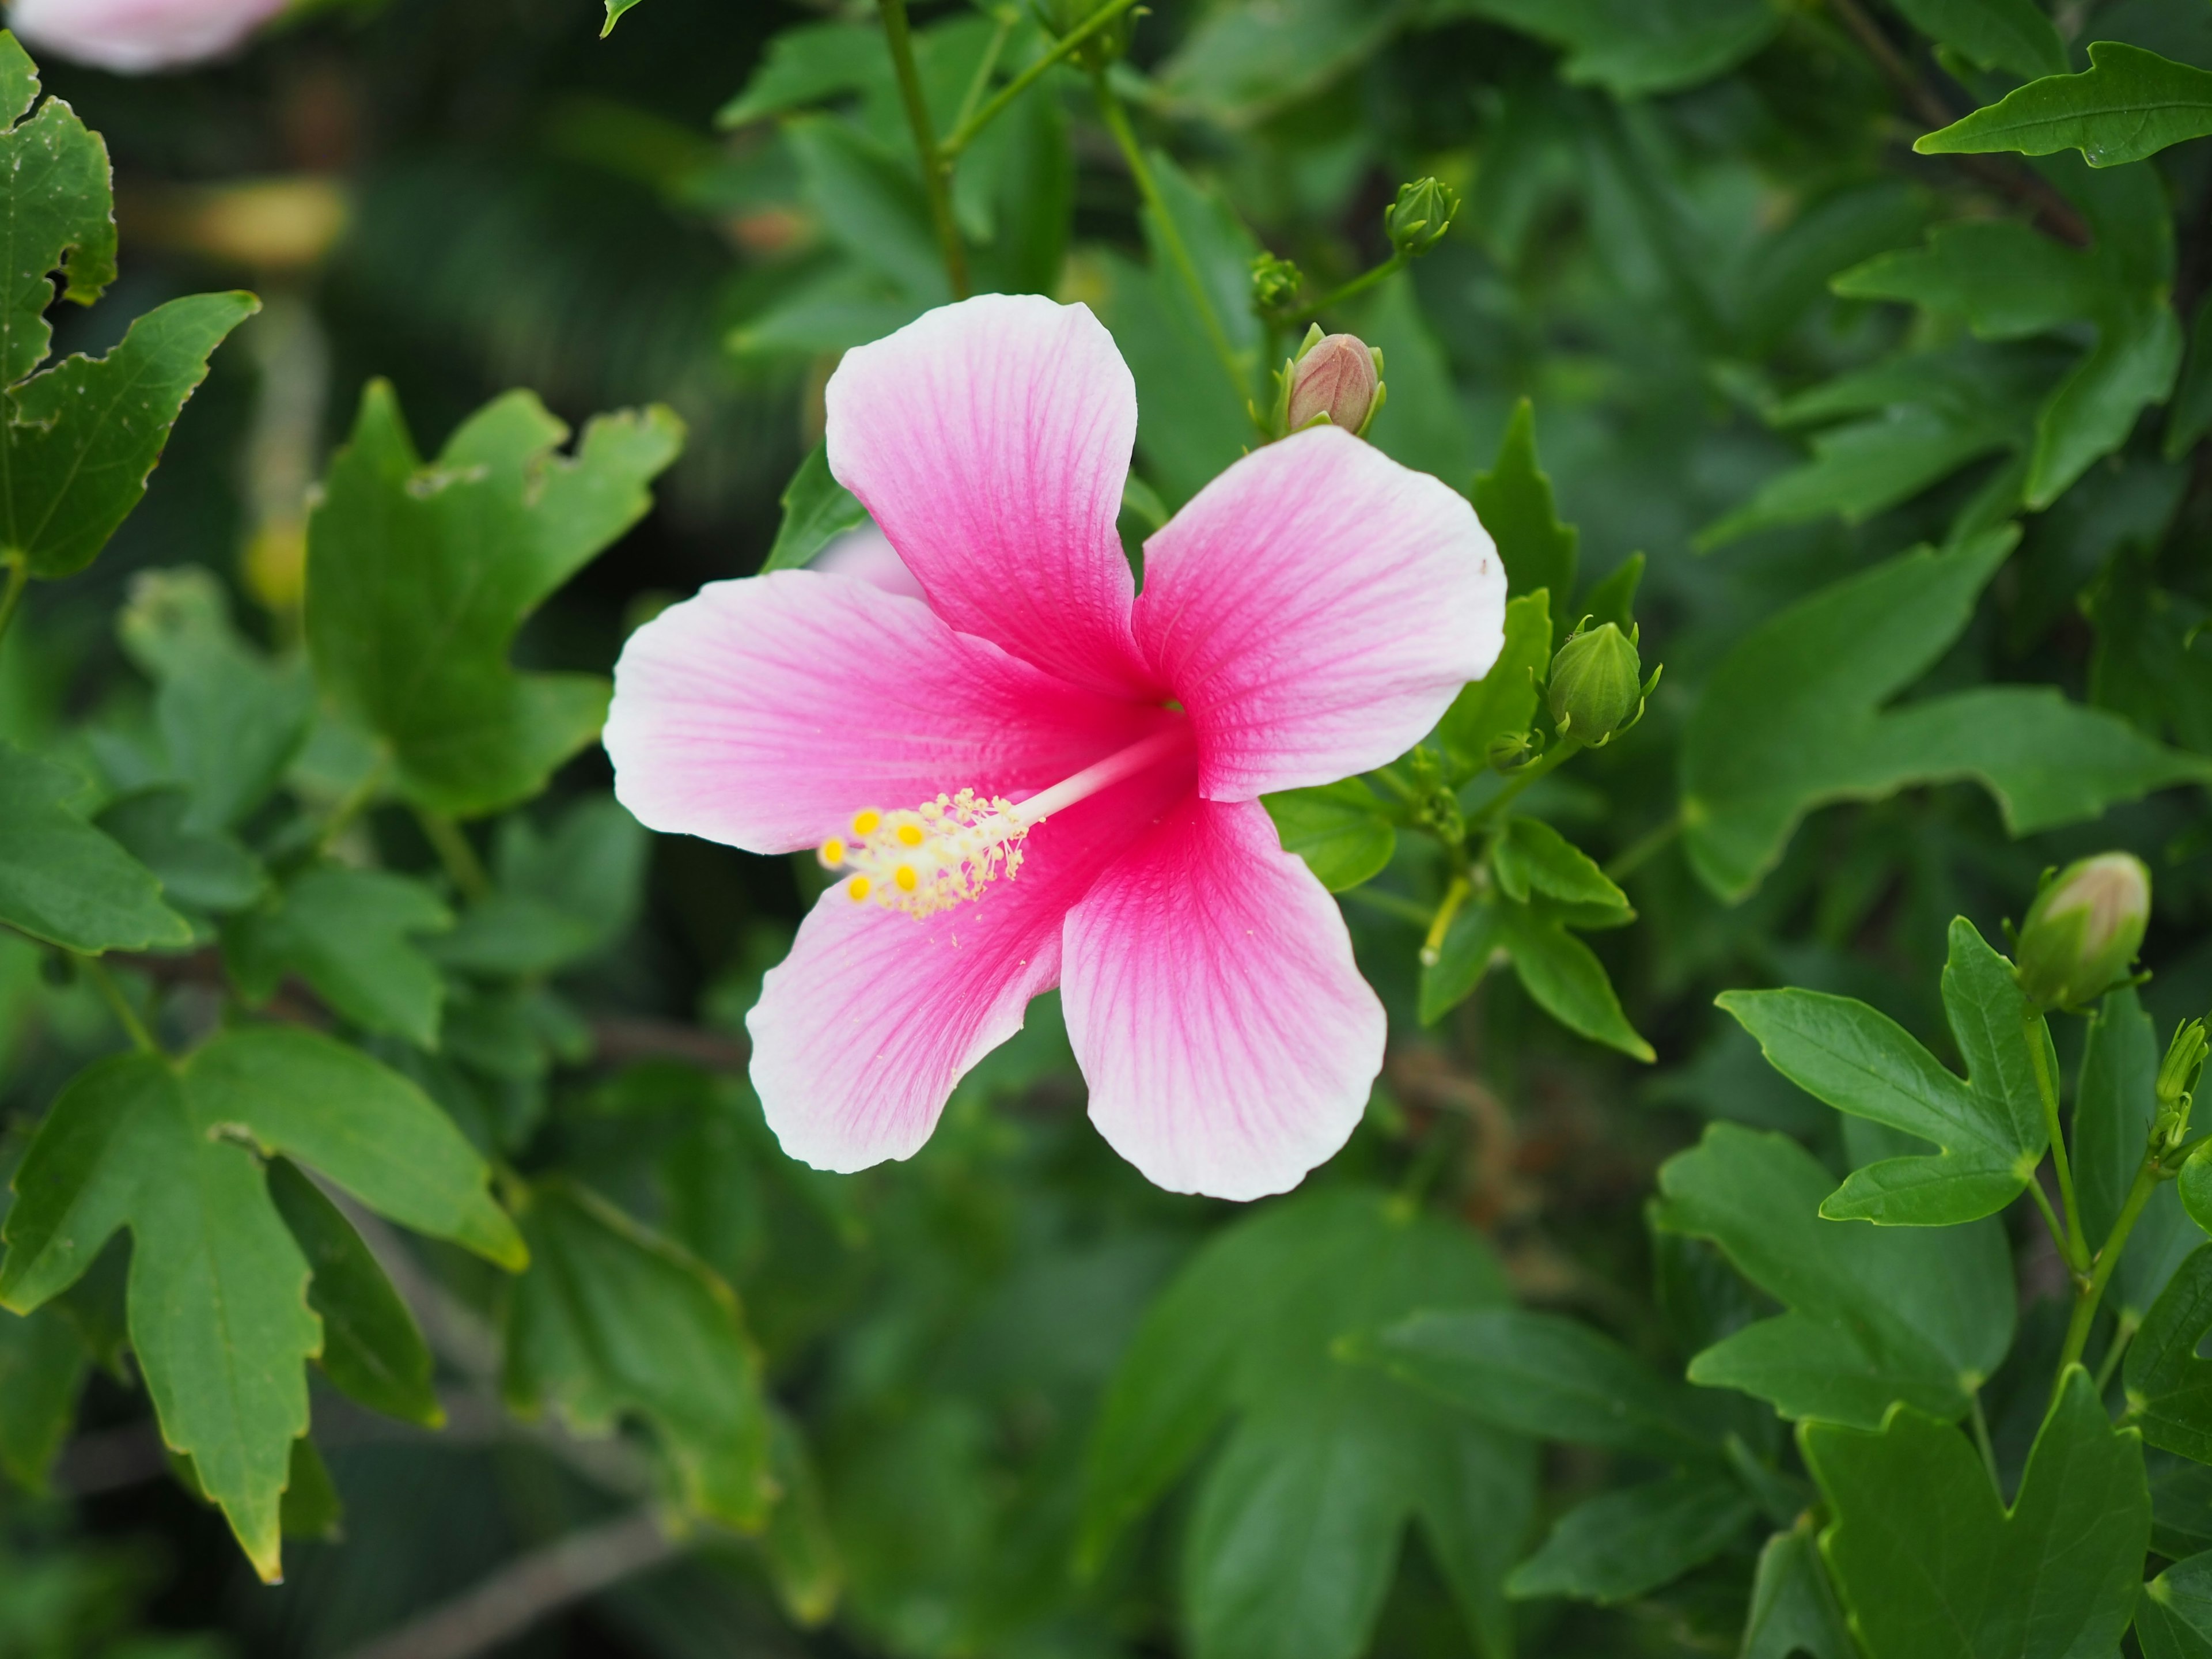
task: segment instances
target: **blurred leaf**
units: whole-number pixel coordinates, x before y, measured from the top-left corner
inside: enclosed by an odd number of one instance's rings
[[[1558,614],[1552,618],[1555,637],[1565,637],[1576,619],[1568,615],[1565,597],[1574,592],[1577,558],[1578,531],[1558,520],[1550,479],[1537,465],[1531,402],[1524,397],[1516,405],[1492,468],[1475,477],[1471,495],[1479,517],[1496,544],[1508,575],[1510,594],[1517,598],[1544,589],[1557,598]]]
[[[1440,477],[1459,489],[1475,465],[1475,441],[1442,347],[1422,311],[1411,274],[1401,272],[1384,283],[1358,316],[1358,333],[1366,344],[1383,353],[1388,398],[1369,435],[1375,447],[1407,467]]]
[[[822,1626],[835,1611],[842,1587],[843,1575],[818,1479],[801,1431],[787,1415],[769,1407],[769,1468],[779,1492],[763,1541],[770,1577],[780,1605],[793,1621],[806,1630]]]
[[[1570,932],[1560,915],[1544,904],[1522,905],[1507,900],[1496,906],[1500,941],[1510,953],[1517,978],[1535,1002],[1571,1030],[1649,1064],[1656,1058],[1654,1050],[1628,1021],[1602,965],[1588,946]]]
[[[282,1536],[335,1542],[343,1536],[343,1505],[328,1468],[312,1439],[304,1435],[293,1443],[288,1465],[288,1479],[279,1510]]]
[[[1403,1382],[1498,1426],[1530,1437],[1571,1443],[1669,1462],[1710,1462],[1718,1458],[1726,1422],[1722,1401],[1662,1375],[1637,1354],[1582,1322],[1555,1314],[1505,1308],[1419,1313],[1355,1344],[1353,1357],[1381,1365]]]
[[[1984,70],[1999,69],[2024,78],[2064,74],[2068,66],[2065,50],[2053,25],[2032,0],[1897,0],[1897,9],[1923,33],[1957,51]]]
[[[2203,626],[2209,613],[2201,601],[2158,585],[2151,562],[2124,547],[2117,551],[2093,586],[2080,596],[2079,605],[2097,630],[2089,676],[2090,699],[2095,705],[2124,714],[2137,726],[2202,753],[2212,750],[2212,632]]]
[[[167,1445],[186,1455],[265,1581],[278,1576],[279,1506],[295,1441],[307,1427],[303,1362],[321,1349],[322,1328],[307,1304],[308,1266],[271,1204],[256,1152],[288,1154],[312,1165],[383,1213],[507,1263],[519,1263],[520,1247],[511,1224],[483,1190],[488,1170],[442,1115],[408,1084],[356,1050],[296,1028],[228,1031],[180,1063],[137,1053],[102,1060],[79,1075],[54,1104],[17,1174],[0,1272],[0,1301],[20,1314],[37,1308],[74,1282],[119,1229],[131,1230],[130,1335]]]
[[[2139,1427],[2145,1442],[2201,1462],[2212,1463],[2212,1361],[2197,1357],[2199,1346],[2212,1325],[2212,1244],[2201,1244],[2181,1262],[2148,1313],[2126,1354],[2123,1367],[2129,1422]]]
[[[2168,460],[2179,460],[2212,426],[2212,295],[2198,304],[2190,331],[2186,356],[2173,392],[2161,451]]]
[[[633,1414],[649,1423],[666,1455],[683,1502],[689,1510],[742,1531],[758,1531],[770,1518],[769,1426],[760,1389],[759,1361],[744,1329],[734,1294],[711,1270],[580,1186],[559,1176],[538,1185],[522,1217],[533,1267],[513,1287],[507,1316],[504,1395],[511,1409],[529,1419],[554,1408],[575,1432],[599,1437],[614,1432],[618,1419]]]
[[[783,514],[776,538],[760,573],[805,567],[833,538],[866,522],[868,515],[858,499],[835,479],[829,469],[825,442],[818,442],[802,462],[780,497]]]
[[[2152,1025],[2132,988],[2106,994],[2088,1026],[2073,1109],[2072,1170],[2085,1231],[2092,1239],[2107,1238],[2142,1160],[2156,1109],[2155,1079],[2160,1054]],[[2185,1256],[2203,1239],[2184,1210],[2177,1183],[2161,1182],[2140,1212],[2107,1292],[2107,1304],[2121,1316],[2138,1324]]]
[[[374,1410],[433,1429],[443,1426],[446,1416],[432,1385],[433,1359],[413,1316],[344,1213],[289,1161],[277,1158],[268,1164],[269,1193],[313,1273],[307,1301],[322,1322],[323,1344],[318,1362],[331,1382],[355,1401]]]
[[[877,24],[838,21],[787,27],[775,33],[744,90],[717,112],[716,125],[728,129],[890,79],[890,64],[881,28]]]
[[[41,1496],[48,1490],[48,1475],[75,1423],[80,1394],[93,1360],[76,1328],[56,1309],[43,1308],[23,1316],[0,1309],[0,1471],[23,1490]]]
[[[2049,1143],[2027,1041],[2050,1043],[2039,1020],[2032,1040],[2022,1037],[2029,1006],[2006,959],[1990,947],[1964,917],[1951,923],[1942,991],[1947,1015],[1969,1073],[1963,1082],[1893,1021],[1863,1002],[1804,989],[1725,992],[1716,1000],[1758,1041],[1769,1062],[1799,1087],[1838,1109],[1936,1145],[1940,1153],[1891,1158],[1855,1170],[1820,1206],[1824,1218],[1909,1226],[1948,1225],[1996,1214],[2021,1195]]]
[[[1740,1659],[1787,1659],[1802,1651],[1815,1659],[1856,1659],[1857,1649],[1850,1637],[1814,1543],[1809,1515],[1790,1531],[1773,1534],[1762,1549],[1752,1591],[1751,1605],[1745,1625]]]
[[[1753,1501],[1732,1475],[1710,1469],[1680,1470],[1659,1480],[1605,1493],[1581,1503],[1563,1516],[1539,1550],[1518,1565],[1508,1581],[1508,1593],[1517,1599],[1560,1595],[1609,1605],[1636,1599],[1709,1559],[1738,1538],[1757,1512]]]
[[[798,162],[807,201],[820,216],[830,236],[857,260],[884,276],[920,307],[944,304],[951,297],[921,179],[903,158],[841,119],[825,116],[806,116],[787,121],[784,136]]]
[[[1236,1425],[1200,1481],[1184,1559],[1184,1583],[1194,1650],[1202,1659],[1346,1659],[1361,1650],[1388,1586],[1406,1519],[1416,1516],[1485,1655],[1502,1656],[1508,1630],[1499,1587],[1527,1521],[1534,1475],[1528,1447],[1330,1355],[1336,1338],[1400,1318],[1417,1307],[1500,1306],[1507,1297],[1502,1276],[1473,1232],[1374,1193],[1319,1192],[1275,1203],[1215,1236],[1152,1307],[1118,1369],[1092,1440],[1082,1553],[1094,1567],[1121,1528],[1151,1506],[1231,1418]]]
[[[259,861],[228,832],[191,827],[191,799],[180,788],[161,787],[123,797],[103,809],[95,824],[158,877],[167,900],[197,911],[223,913],[240,909],[259,899],[268,883]]]
[[[1284,848],[1303,859],[1326,888],[1334,893],[1358,886],[1379,872],[1389,863],[1396,846],[1396,831],[1370,785],[1355,776],[1334,784],[1277,793],[1261,798],[1277,827]]]
[[[1634,601],[1647,563],[1644,554],[1632,553],[1604,578],[1586,589],[1576,610],[1582,614],[1576,618],[1578,626],[1583,617],[1588,617],[1595,627],[1611,622],[1634,638],[1637,627],[1634,616]]]
[[[2177,1561],[2145,1585],[2136,1608],[2134,1628],[2145,1659],[2212,1659],[2212,1551]]]
[[[507,662],[513,639],[529,612],[650,509],[647,483],[675,459],[683,428],[666,409],[599,417],[588,424],[572,459],[556,452],[568,433],[530,393],[511,393],[483,408],[453,434],[432,467],[419,460],[389,385],[374,381],[366,391],[350,443],[334,458],[310,521],[306,627],[319,684],[327,694],[371,726],[390,749],[399,793],[423,808],[467,817],[509,805],[542,789],[551,769],[590,740],[603,720],[609,688],[594,675],[517,673]]]
[[[1049,76],[1016,100],[986,132],[997,144],[994,222],[989,244],[975,252],[979,283],[1003,292],[1056,293],[1060,288],[1073,228],[1077,180],[1075,158],[1060,94]],[[980,159],[973,148],[963,162],[963,169]]]
[[[2035,156],[2077,149],[2092,167],[2106,167],[2138,161],[2179,142],[2212,132],[2212,74],[2122,42],[2102,40],[2088,46],[2091,68],[2081,74],[2050,76],[2017,88],[2001,100],[1917,141],[1914,149],[1923,155],[2012,151]]]
[[[2109,805],[2166,785],[2212,775],[2207,763],[2154,743],[2124,722],[2067,702],[2049,687],[1990,686],[1929,697],[1885,714],[1880,705],[1927,670],[1965,627],[1975,599],[2014,544],[2010,528],[1978,538],[1947,553],[1919,549],[1832,586],[1761,623],[1740,641],[1714,672],[1688,725],[1682,763],[1686,845],[1697,873],[1723,898],[1740,901],[1778,860],[1803,813],[1832,800],[1881,799],[1910,784],[1969,777],[1991,791],[2013,835],[2096,817]]]
[[[408,877],[322,861],[291,879],[264,907],[234,918],[224,929],[225,963],[247,1003],[261,1006],[276,994],[286,973],[297,973],[337,1012],[370,1032],[400,1036],[422,1048],[436,1046],[445,989],[435,966],[417,943],[417,936],[442,933],[453,926],[453,915],[428,887]]]
[[[1234,125],[1248,124],[1318,92],[1371,55],[1399,29],[1411,9],[1408,0],[1288,0],[1288,3],[1267,3],[1266,0],[1235,0],[1210,9],[1158,74],[1165,97],[1190,111]]]
[[[1461,777],[1471,776],[1487,768],[1487,750],[1496,738],[1529,730],[1535,717],[1539,684],[1547,676],[1552,654],[1553,636],[1547,591],[1540,589],[1508,600],[1501,653],[1484,678],[1462,689],[1437,726],[1437,734]]]
[[[79,781],[64,769],[0,740],[0,921],[53,945],[87,953],[189,945],[193,935],[190,922],[161,902],[158,878],[112,839],[84,822],[64,804],[79,791]]]
[[[1781,11],[1762,0],[1446,0],[1431,13],[1473,15],[1510,26],[1560,46],[1567,53],[1559,72],[1571,84],[1601,86],[1621,99],[1681,90],[1722,75],[1765,45],[1781,27]]]
[[[1784,1416],[1877,1426],[1894,1401],[1952,1419],[1966,1412],[1970,1391],[1993,1373],[2010,1345],[2015,1320],[2009,1254],[1995,1218],[1947,1229],[1881,1229],[1823,1221],[1819,1211],[1833,1178],[1809,1153],[1786,1138],[1718,1122],[1709,1127],[1698,1146],[1662,1165],[1656,1224],[1668,1231],[1714,1241],[1745,1277],[1784,1304],[1786,1312],[1747,1325],[1694,1357],[1687,1372],[1692,1383],[1738,1389],[1771,1403]]]
[[[1834,1512],[1820,1543],[1864,1648],[1885,1659],[1947,1659],[1963,1652],[2057,1659],[2117,1651],[2136,1601],[2152,1517],[2136,1435],[2110,1424],[2085,1371],[2070,1369],[2029,1455],[2014,1504],[2007,1511],[1987,1468],[1961,1431],[1905,1405],[1892,1410],[1879,1431],[1810,1422],[1799,1431],[1805,1459]]]

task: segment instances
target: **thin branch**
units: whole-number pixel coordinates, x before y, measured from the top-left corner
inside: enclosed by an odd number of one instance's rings
[[[1410,263],[1410,257],[1401,250],[1376,266],[1350,280],[1328,295],[1277,319],[1284,325],[1292,327],[1316,320],[1323,313],[1355,297],[1402,270]]]
[[[878,0],[886,37],[921,168],[927,200],[954,300],[965,299],[970,291],[965,251],[951,208],[945,167],[915,62],[905,0]]]
[[[2087,247],[2094,240],[2087,223],[2073,204],[2041,176],[2023,167],[2014,167],[1983,155],[1962,155],[1948,157],[1987,185],[2033,211],[2050,233],[2076,247]],[[1934,129],[1952,125],[1958,118],[1940,96],[1923,81],[1871,16],[1854,0],[1828,0],[1832,10],[1920,119]]]
[[[467,1659],[526,1631],[550,1614],[677,1557],[684,1547],[668,1534],[652,1510],[640,1510],[601,1524],[579,1530],[514,1559],[469,1591],[351,1650],[345,1659]]]
[[[1016,76],[981,108],[970,114],[965,111],[951,134],[939,145],[940,157],[948,165],[999,115],[1050,69],[1075,53],[1084,44],[1109,27],[1135,3],[1135,0],[1110,0]]]

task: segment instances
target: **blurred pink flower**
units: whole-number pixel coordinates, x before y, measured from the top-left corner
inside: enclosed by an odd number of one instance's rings
[[[887,592],[914,599],[924,599],[924,590],[884,533],[871,523],[836,537],[813,558],[807,568],[816,571],[856,576]]]
[[[1328,426],[1261,448],[1228,469],[1148,542],[1139,596],[1115,529],[1138,417],[1133,382],[1109,335],[1084,307],[994,295],[942,308],[846,358],[828,386],[829,456],[923,590],[917,601],[844,574],[797,570],[714,585],[640,629],[622,654],[606,734],[620,798],[644,823],[770,854],[814,846],[848,875],[818,901],[750,1017],[754,1084],[785,1150],[817,1167],[849,1171],[917,1150],[961,1075],[1019,1028],[1030,998],[1056,985],[1100,1133],[1161,1187],[1242,1199],[1287,1189],[1340,1147],[1360,1117],[1383,1054],[1384,1011],[1358,973],[1338,907],[1300,860],[1284,852],[1259,794],[1330,781],[1384,763],[1419,739],[1500,650],[1505,581],[1493,548],[1462,496]]]
[[[7,24],[34,53],[46,53],[123,73],[138,73],[192,64],[227,53],[242,43],[253,30],[284,9],[289,0],[15,0],[8,10]]]

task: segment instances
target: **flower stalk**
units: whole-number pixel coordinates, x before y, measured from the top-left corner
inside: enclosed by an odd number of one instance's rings
[[[937,140],[915,58],[905,0],[879,0],[888,45],[921,167],[926,197],[953,298],[965,299],[970,292],[965,249],[951,210],[947,167]]]
[[[1054,66],[1074,56],[1136,5],[1136,0],[1107,0],[1107,3],[1014,76],[1000,91],[970,113],[965,106],[951,132],[937,144],[941,163],[949,167],[981,131]],[[979,94],[986,76],[981,71],[970,93],[970,102]],[[997,56],[995,49],[987,59],[986,70]]]

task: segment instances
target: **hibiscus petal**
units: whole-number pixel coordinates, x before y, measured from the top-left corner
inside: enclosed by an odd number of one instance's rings
[[[828,890],[808,915],[787,960],[766,975],[761,999],[746,1020],[754,1043],[750,1073],[769,1124],[789,1156],[822,1169],[848,1172],[914,1153],[927,1138],[960,1076],[1020,1029],[1028,1000],[1059,982],[1064,918],[1104,870],[1192,789],[1193,770],[1188,761],[1133,778],[1043,822],[1030,832],[1019,874],[995,884],[978,900],[918,920]]]
[[[1146,586],[1134,611],[1135,634],[1152,667],[1193,715],[1200,744],[1202,794],[1226,801],[1333,781],[1386,763],[1425,735],[1466,682],[1486,672],[1501,650],[1506,584],[1501,560],[1467,501],[1435,477],[1409,471],[1341,429],[1310,428],[1245,457],[1212,482],[1146,544]]]
[[[1257,804],[1191,800],[1135,850],[1113,866],[1069,915],[1064,938],[1064,1007],[1073,1048],[1090,1089],[1090,1115],[1114,1148],[1161,1188],[1243,1200],[1286,1190],[1340,1149],[1361,1117],[1384,1054],[1385,1012],[1355,968],[1347,931],[1335,904],[1301,860],[1283,852],[1267,811]]]
[[[1042,296],[988,295],[933,311],[888,337],[848,352],[827,386],[828,453],[833,474],[864,502],[946,622],[1079,684],[1141,694],[1152,688],[1128,634],[1133,580],[1115,529],[1138,421],[1133,382],[1110,337],[1084,305],[1061,306]]]
[[[637,629],[621,654],[604,741],[615,766],[617,797],[647,827],[727,842],[755,852],[786,852],[820,843],[861,807],[898,808],[969,787],[986,794],[1029,794],[1139,738],[1168,717],[1159,709],[1100,696],[1059,681],[988,642],[951,630],[923,604],[892,595],[856,576],[791,571],[712,585]]]

